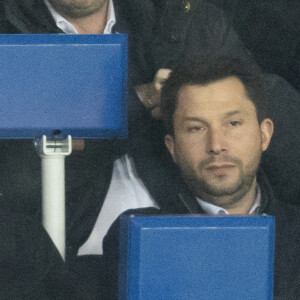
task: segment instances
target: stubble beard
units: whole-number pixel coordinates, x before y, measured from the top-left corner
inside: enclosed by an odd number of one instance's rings
[[[109,0],[89,0],[85,1],[81,0],[82,1],[68,0],[48,0],[49,2],[57,12],[66,17],[73,19],[77,19],[87,17],[92,15],[96,13],[102,9],[108,1]]]
[[[194,194],[206,202],[225,208],[225,209],[234,206],[249,192],[256,178],[257,169],[260,161],[261,154],[257,154],[248,166],[244,167],[242,161],[236,158],[226,158],[223,162],[228,162],[233,163],[239,169],[239,175],[237,180],[226,186],[226,175],[218,175],[212,183],[203,176],[203,170],[208,164],[213,162],[213,159],[208,159],[200,162],[198,165],[196,171],[192,166],[192,164],[188,161],[181,162],[180,166],[183,178],[186,183]]]

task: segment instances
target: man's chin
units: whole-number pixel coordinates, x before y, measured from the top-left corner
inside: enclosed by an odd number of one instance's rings
[[[209,203],[225,208],[233,205],[242,199],[249,190],[251,188],[251,184],[246,184],[238,180],[238,181],[233,182],[225,184],[218,184],[206,182],[202,182],[202,184],[198,185],[197,194],[201,199]],[[198,187],[201,186],[201,189]]]
[[[234,178],[228,176],[224,176],[222,177],[210,178],[210,180],[204,180],[203,182],[203,186],[206,191],[211,195],[220,196],[225,195],[223,196],[231,195],[235,194],[241,187],[242,183],[241,180],[239,180],[238,176]]]
[[[204,192],[209,195],[213,197],[222,197],[229,196],[231,197],[239,191],[239,187],[238,186],[228,187],[223,187],[217,186],[219,187],[209,186],[211,187],[207,187]]]
[[[241,181],[237,179],[230,180],[229,181],[227,177],[226,180],[209,180],[198,182],[196,190],[198,191],[198,194],[205,196],[216,198],[228,197],[232,197],[239,192],[242,188],[242,183]],[[201,187],[200,189],[198,188]]]

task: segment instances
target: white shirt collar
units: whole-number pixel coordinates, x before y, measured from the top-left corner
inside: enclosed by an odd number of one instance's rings
[[[56,26],[61,29],[64,33],[69,34],[78,34],[78,32],[71,22],[70,22],[60,15],[52,6],[49,2],[48,0],[44,0],[45,5],[47,6],[53,18],[56,23]],[[115,9],[114,10],[113,0],[110,0],[109,3],[108,12],[108,16],[106,24],[104,31],[104,34],[110,34],[112,33],[112,29],[116,22]]]
[[[225,209],[221,207],[214,205],[203,200],[197,197],[197,200],[199,204],[206,214],[211,215],[229,215],[229,212]],[[257,215],[259,214],[259,210],[261,203],[261,192],[259,187],[257,184],[256,193],[256,198],[254,203],[248,214],[251,215]]]

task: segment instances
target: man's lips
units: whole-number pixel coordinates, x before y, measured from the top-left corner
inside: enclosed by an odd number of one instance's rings
[[[229,170],[236,167],[234,164],[228,163],[222,163],[220,164],[209,164],[205,169],[209,171],[224,171]]]

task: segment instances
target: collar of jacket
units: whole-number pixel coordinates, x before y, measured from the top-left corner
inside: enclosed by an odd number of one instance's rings
[[[268,181],[268,180],[261,167],[260,167],[257,174],[257,181],[260,187],[261,193],[261,199],[260,214],[266,213],[267,214],[273,213],[273,208],[276,201],[272,188]],[[178,195],[179,200],[183,205],[186,209],[187,213],[193,213],[204,214],[204,212],[198,203],[193,193],[184,185],[180,187]]]
[[[264,172],[262,168],[260,167],[257,174],[257,181],[260,187],[261,191],[261,199],[260,214],[271,214],[274,207],[277,201],[272,188],[269,182],[267,177]]]
[[[55,23],[50,13],[42,0],[28,0],[24,1],[12,0],[3,0],[5,6],[3,7],[5,19],[16,29],[16,33],[22,33],[26,34],[33,33],[61,33],[61,30],[57,28]]]
[[[151,0],[113,0],[115,8],[117,23],[115,29],[118,32],[122,33],[128,31],[128,28],[137,35],[145,39],[146,38],[152,37],[152,30],[155,18],[154,6]]]

